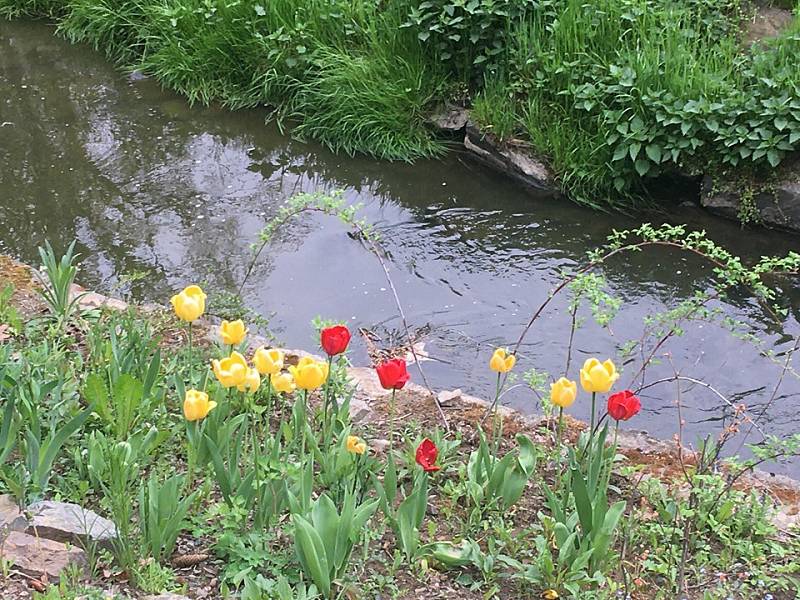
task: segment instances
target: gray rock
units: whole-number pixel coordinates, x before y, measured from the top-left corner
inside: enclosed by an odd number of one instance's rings
[[[703,183],[703,193],[701,199],[701,205],[710,211],[728,218],[740,220],[743,215],[769,227],[800,232],[800,161],[791,166],[783,169],[776,181],[764,184],[763,189],[756,192],[752,198],[750,206],[742,206],[742,196],[738,187],[721,185],[720,189],[716,189],[711,179],[707,177]]]
[[[474,123],[469,122],[466,127],[464,142],[465,147],[477,158],[491,167],[505,173],[527,185],[541,192],[551,195],[558,195],[554,177],[550,170],[542,160],[526,145],[509,141],[502,141],[492,134],[480,130]]]
[[[52,581],[57,581],[64,570],[71,566],[75,566],[83,570],[87,564],[86,554],[79,547],[69,547],[62,543],[14,531],[7,536],[0,548],[3,559],[11,563],[22,572],[37,578],[45,576]]]
[[[759,6],[753,18],[749,20],[745,23],[743,39],[748,46],[762,40],[777,37],[793,23],[793,15],[792,11],[776,7],[768,6]]]
[[[19,509],[18,505],[10,495],[0,495],[0,538],[11,531],[24,532],[28,525],[28,521]]]
[[[117,535],[116,528],[112,522],[98,515],[92,511],[84,509],[77,505],[68,503],[48,501],[42,501],[30,505],[28,509],[31,519],[26,533],[58,542],[67,542],[84,547],[91,542],[109,548]]]
[[[448,104],[441,106],[429,117],[428,122],[434,127],[442,132],[454,134],[459,132],[465,128],[469,120],[469,112],[465,108]]]

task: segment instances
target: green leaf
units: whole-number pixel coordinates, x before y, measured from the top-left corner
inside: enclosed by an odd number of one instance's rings
[[[592,529],[592,516],[593,512],[591,502],[583,476],[577,469],[572,468],[572,488],[577,512],[585,535],[591,535]]]
[[[646,155],[655,163],[658,164],[661,162],[662,156],[662,152],[661,147],[655,144],[648,144],[645,148]]]
[[[640,176],[645,176],[649,172],[650,168],[650,164],[647,160],[639,159],[634,162],[635,169]]]
[[[311,512],[311,521],[324,546],[326,559],[330,565],[335,560],[339,517],[337,510],[333,502],[327,494],[323,493],[316,501]]]
[[[95,405],[97,412],[104,420],[111,421],[108,393],[104,377],[98,373],[92,373],[87,378],[83,390],[83,395],[87,402]]]
[[[769,149],[766,154],[768,161],[772,167],[777,167],[781,161],[781,155],[777,150]]]
[[[308,521],[296,513],[292,518],[294,524],[295,544],[300,562],[305,572],[322,591],[325,597],[331,597],[331,583],[329,573],[329,567],[325,555],[324,545],[318,533]]]

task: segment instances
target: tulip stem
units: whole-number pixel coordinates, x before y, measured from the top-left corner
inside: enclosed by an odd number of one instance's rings
[[[396,389],[393,388],[390,400],[389,411],[389,451],[392,452],[393,450],[394,436],[394,421],[395,403],[395,399]]]
[[[590,420],[589,439],[587,442],[587,449],[593,447],[593,444],[595,432],[596,406],[596,398],[597,392],[592,391],[592,399]]]
[[[187,421],[187,437],[189,442],[187,445],[187,471],[184,486],[184,491],[188,491],[193,483],[194,467],[196,460],[196,445],[198,442],[198,432],[197,421]]]
[[[561,448],[563,429],[563,407],[559,407],[559,412],[557,428],[556,444],[555,448],[556,454],[556,470],[558,477],[557,482],[562,481],[561,472],[562,453]]]
[[[192,370],[193,354],[193,324],[190,320],[188,323],[188,338],[189,360],[189,369],[190,375]]]
[[[502,435],[502,419],[499,415],[498,410],[498,405],[502,384],[501,377],[501,373],[498,372],[496,386],[495,399],[494,397],[493,405],[494,431],[493,436],[494,450],[492,460],[493,465],[497,459],[500,446],[500,439]]]
[[[258,425],[258,417],[254,412],[253,417],[251,431],[253,447],[254,471],[254,479],[253,484],[256,500],[259,506],[261,505],[260,498],[260,477],[259,473],[260,451],[260,440],[257,433]]]
[[[333,426],[333,412],[331,408],[331,380],[332,356],[328,355],[328,376],[325,383],[325,395],[323,409],[323,429],[324,441],[329,442],[328,437]],[[338,410],[334,399],[333,406]],[[329,415],[331,419],[329,431]]]
[[[301,452],[303,457],[305,458],[306,452],[306,431],[308,427],[307,416],[306,412],[308,405],[308,397],[309,391],[306,389],[303,394],[303,400],[305,409],[304,412],[304,417],[302,425],[301,446]]]

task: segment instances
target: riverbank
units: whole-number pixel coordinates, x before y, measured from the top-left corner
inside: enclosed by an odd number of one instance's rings
[[[156,3],[1,0],[0,15],[53,18],[60,33],[72,41],[89,43],[125,69],[145,73],[197,103],[220,102],[232,108],[268,106],[302,138],[316,139],[341,152],[369,154],[381,158],[406,160],[443,153],[445,145],[428,124],[430,114],[445,102],[468,107],[479,138],[495,138],[503,145],[522,149],[547,169],[546,185],[577,201],[602,208],[646,205],[654,180],[676,172],[713,180],[707,191],[733,187],[745,190],[732,212],[745,221],[758,221],[762,202],[751,198],[771,189],[769,179],[796,152],[800,131],[800,107],[796,101],[798,22],[784,7],[766,7],[737,0],[664,2],[652,0],[634,8],[619,0],[594,3],[589,11],[579,2],[469,5],[400,3],[386,9],[365,1],[346,5],[315,3],[298,8],[290,2],[205,6],[202,2]],[[794,203],[778,221],[765,212],[764,223],[794,228]],[[759,20],[767,11],[777,14],[767,27]]]
[[[22,499],[23,513],[14,509],[20,495],[0,497],[3,523],[12,532],[0,549],[8,567],[0,581],[2,596],[39,599],[114,596],[155,600],[161,592],[177,592],[198,600],[235,590],[244,598],[313,598],[309,585],[318,581],[297,544],[296,517],[273,515],[266,530],[251,518],[240,486],[232,500],[229,477],[245,477],[256,447],[264,443],[280,454],[280,465],[268,460],[267,483],[279,474],[295,495],[303,478],[289,467],[296,461],[297,404],[289,396],[232,394],[201,377],[232,423],[256,414],[267,416],[265,437],[240,437],[236,452],[192,466],[192,428],[184,427],[175,383],[195,372],[204,373],[209,359],[224,350],[217,325],[201,317],[189,330],[161,305],[139,307],[73,286],[77,312],[63,322],[38,293],[41,288],[25,265],[0,256],[0,289],[15,288],[2,296],[0,333],[10,360],[3,363],[4,377],[19,377],[18,367],[30,366],[31,394],[53,373],[62,373],[62,384],[37,398],[56,415],[50,425],[59,430],[91,401],[94,412],[84,426],[56,445],[59,458],[36,496],[60,501],[35,505]],[[686,598],[724,597],[751,598],[757,593],[788,600],[800,586],[797,525],[800,518],[800,486],[789,478],[740,471],[728,462],[721,472],[705,470],[703,456],[672,442],[661,442],[641,433],[621,431],[613,439],[620,456],[612,461],[610,501],[625,504],[624,525],[606,532],[614,540],[597,573],[586,572],[577,561],[561,561],[572,543],[548,532],[551,507],[541,493],[546,486],[557,488],[562,447],[577,446],[587,424],[567,417],[560,435],[554,417],[529,417],[501,408],[503,437],[489,438],[495,455],[517,456],[527,468],[521,496],[504,509],[484,493],[475,497],[475,456],[482,452],[478,432],[490,404],[452,389],[433,396],[426,387],[409,382],[396,395],[385,389],[372,367],[352,367],[338,360],[332,362],[335,385],[354,386],[353,397],[342,391],[350,416],[340,415],[345,432],[367,443],[365,468],[386,485],[390,440],[394,440],[401,494],[415,483],[413,450],[422,437],[431,436],[440,450],[417,533],[419,544],[410,559],[402,554],[409,541],[378,514],[367,522],[350,561],[333,585],[343,593],[414,600],[421,593],[436,599],[580,597],[612,598],[623,592],[635,599],[672,598],[675,584]],[[347,455],[317,442],[319,414],[310,418],[315,432],[314,494],[335,494],[336,484]],[[159,510],[164,521],[155,531],[132,509],[178,473],[188,480]],[[131,413],[122,412],[127,388],[115,386],[122,376],[147,389]],[[10,459],[5,492],[31,452],[31,432]],[[110,378],[112,395],[99,404],[97,373]],[[321,394],[301,396],[311,414],[324,409]],[[265,340],[250,336],[238,347],[248,358]],[[138,463],[114,463],[114,447],[136,454]],[[296,366],[308,352],[284,350],[285,363]],[[25,393],[6,397],[3,426],[7,423],[10,397],[27,406]],[[160,533],[178,533],[165,552]],[[120,480],[121,471],[135,467],[136,477]],[[31,413],[21,412],[21,428],[28,429]],[[221,423],[212,421],[204,429],[210,437]],[[114,486],[124,486],[124,503],[119,503]],[[192,492],[186,512],[174,512]],[[526,447],[536,453],[533,465],[527,462]],[[270,446],[275,439],[284,439],[284,448]],[[381,350],[401,357],[400,348]],[[126,547],[135,560],[124,563]]]

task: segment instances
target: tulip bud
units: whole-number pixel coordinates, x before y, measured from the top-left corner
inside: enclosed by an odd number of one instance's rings
[[[178,294],[171,297],[170,301],[176,314],[181,320],[189,322],[197,320],[205,312],[205,305],[206,295],[199,286],[193,285],[187,287]]]

